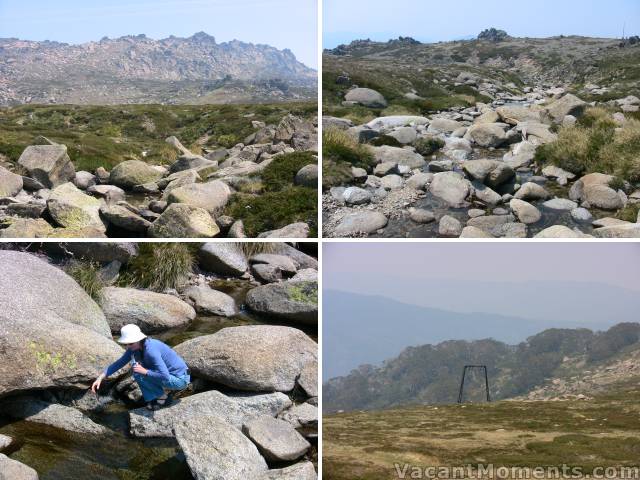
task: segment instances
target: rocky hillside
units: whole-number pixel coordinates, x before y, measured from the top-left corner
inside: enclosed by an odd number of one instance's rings
[[[530,337],[526,341],[514,346],[493,340],[465,341],[448,341],[433,345],[406,348],[398,357],[386,361],[380,366],[365,365],[351,372],[348,376],[331,379],[323,387],[324,408],[327,413],[341,410],[376,409],[409,404],[454,403],[457,399],[460,378],[464,364],[487,364],[492,398],[497,400],[523,396],[527,398],[538,399],[567,394],[590,396],[609,384],[618,383],[638,374],[635,368],[640,348],[640,323],[621,323],[603,332],[593,332],[587,329],[550,329]],[[466,399],[480,401],[483,397],[483,378],[471,376],[465,386]]]
[[[0,472],[23,472],[6,478],[75,479],[111,479],[115,470],[123,478],[153,479],[170,477],[178,480],[196,478],[315,479],[317,458],[317,274],[318,260],[287,244],[177,243],[76,243],[4,244],[0,256],[0,323],[0,453]],[[96,395],[88,389],[100,371],[123,354],[123,347],[115,341],[123,324],[136,323],[144,333],[169,344],[185,360],[191,371],[191,384],[171,404],[153,412],[145,407],[139,387],[128,364],[103,382]]]
[[[267,45],[256,45],[235,40],[218,44],[214,37],[201,32],[187,38],[170,37],[156,41],[143,35],[108,39],[77,45],[46,41],[38,42],[13,39],[0,39],[0,106],[27,103],[117,104],[134,103],[234,103],[252,101],[279,101],[297,99],[312,99],[316,97],[316,72],[297,61],[290,49],[280,50]]]

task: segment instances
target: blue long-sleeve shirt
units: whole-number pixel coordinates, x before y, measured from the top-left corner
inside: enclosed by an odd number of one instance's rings
[[[133,358],[145,368],[148,370],[147,376],[168,381],[171,375],[179,377],[186,374],[188,368],[185,362],[176,352],[163,342],[150,338],[146,338],[143,350],[133,351],[127,349],[120,359],[111,364],[104,372],[107,377],[111,375],[123,367]]]

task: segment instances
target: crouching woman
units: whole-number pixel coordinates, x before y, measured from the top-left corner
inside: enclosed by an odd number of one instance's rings
[[[185,362],[176,352],[163,342],[150,338],[143,334],[139,327],[133,323],[121,327],[121,336],[118,342],[126,346],[126,350],[122,357],[106,368],[93,383],[91,389],[96,394],[103,380],[122,368],[129,362],[131,362],[134,378],[141,390],[148,409],[155,410],[171,403],[174,392],[186,389],[190,381],[189,371]]]

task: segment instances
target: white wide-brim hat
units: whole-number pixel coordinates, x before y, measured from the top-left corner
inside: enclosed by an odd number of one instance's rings
[[[121,335],[119,339],[118,338],[118,343],[125,344],[130,344],[138,342],[147,337],[140,329],[138,325],[132,324],[127,324],[121,328]]]

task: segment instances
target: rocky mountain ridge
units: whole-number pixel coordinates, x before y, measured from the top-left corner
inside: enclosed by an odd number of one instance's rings
[[[24,103],[94,103],[99,104],[122,103],[200,103],[209,101],[219,89],[244,90],[251,92],[254,99],[292,99],[315,98],[316,72],[298,61],[289,49],[279,50],[268,45],[247,43],[235,40],[218,44],[213,36],[200,32],[188,38],[171,37],[155,40],[141,35],[99,40],[77,45],[48,41],[40,42],[15,39],[0,39],[0,105]]]

